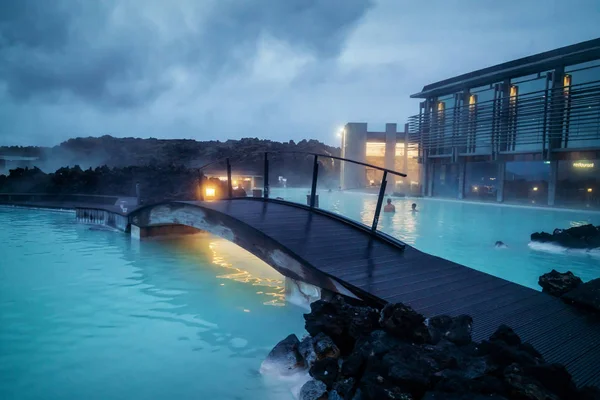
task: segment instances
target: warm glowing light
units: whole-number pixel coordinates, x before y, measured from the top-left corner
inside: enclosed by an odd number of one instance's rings
[[[589,162],[585,161],[583,162],[577,162],[573,163],[573,167],[576,168],[594,168],[594,164],[593,162]]]
[[[473,186],[473,191],[477,192],[479,188],[477,187],[479,186]]]
[[[518,94],[518,87],[513,85],[513,86],[510,87],[510,97],[516,97]]]
[[[210,243],[209,247],[212,253],[212,263],[222,268],[226,273],[217,275],[217,279],[226,279],[259,287],[263,289],[257,292],[268,299],[262,303],[265,305],[276,306],[284,306],[286,301],[285,298],[285,285],[283,276],[273,269],[257,259],[251,261],[253,257],[249,259],[243,255],[246,252],[238,248],[235,244],[221,240],[218,240]],[[233,265],[239,265],[241,259],[245,269]],[[244,312],[250,312],[250,310],[245,309]],[[219,285],[223,286],[226,284],[222,283]]]
[[[209,187],[208,186],[205,190],[205,193],[206,197],[214,197],[216,195],[216,191],[215,188]]]
[[[438,112],[443,112],[445,109],[445,103],[443,102],[438,102],[437,107]]]
[[[370,180],[370,183],[371,185],[375,183],[375,181],[374,180]]]
[[[533,187],[533,191],[538,191],[538,187]]]
[[[233,180],[233,184],[232,182],[233,187],[237,187],[238,185],[238,181],[237,180]]]
[[[251,181],[251,178],[244,178],[244,181]]]
[[[592,188],[588,188],[587,191],[589,193],[593,192],[593,189]]]
[[[473,94],[472,93],[469,97],[469,104],[470,106],[474,106],[476,104],[477,100],[477,95]]]
[[[223,181],[227,181],[228,180],[226,176],[221,176],[220,175],[219,180]]]
[[[567,94],[569,93],[571,84],[571,75],[567,74],[563,77],[563,85],[564,93]]]
[[[402,185],[404,182],[401,180],[397,181],[396,180],[396,184],[398,184]]]

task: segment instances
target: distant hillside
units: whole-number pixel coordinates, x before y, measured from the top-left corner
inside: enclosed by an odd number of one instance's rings
[[[270,161],[271,181],[277,180],[278,176],[286,176],[289,186],[305,186],[309,184],[312,175],[313,157],[289,152],[309,152],[339,156],[340,149],[326,145],[316,140],[304,140],[298,143],[291,141],[285,143],[249,138],[239,140],[217,141],[174,140],[126,138],[116,138],[109,136],[70,139],[54,147],[0,147],[0,155],[40,157],[33,165],[48,173],[56,171],[60,168],[78,166],[84,170],[106,165],[111,168],[140,167],[177,167],[196,168],[215,161],[229,157],[234,171],[247,171],[262,175],[265,151],[273,152],[269,157]],[[337,187],[337,180],[339,176],[339,164],[321,159],[320,180],[326,182],[329,188]],[[225,172],[225,161],[210,166],[207,170],[218,172]]]
[[[44,170],[53,171],[60,167],[78,165],[84,168],[106,165],[110,167],[140,166],[149,165],[181,165],[189,167],[195,167],[225,157],[229,157],[233,160],[258,160],[261,156],[257,153],[267,151],[303,151],[339,155],[340,149],[326,145],[316,140],[304,140],[298,143],[291,141],[283,143],[253,138],[245,138],[240,140],[214,141],[177,140],[126,138],[115,138],[110,136],[69,139],[55,147],[34,147],[6,146],[0,147],[0,155],[33,156],[40,157],[41,161],[39,167]]]

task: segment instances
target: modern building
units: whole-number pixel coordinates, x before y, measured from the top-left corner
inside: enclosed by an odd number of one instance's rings
[[[341,133],[342,138],[341,157],[362,162],[392,170],[406,173],[408,178],[402,178],[395,175],[388,175],[387,193],[398,192],[406,194],[417,194],[421,192],[419,181],[420,174],[418,160],[418,151],[415,147],[415,143],[410,143],[406,124],[403,131],[398,132],[396,123],[387,123],[384,132],[368,131],[367,123],[349,123],[344,126]],[[383,171],[344,161],[340,166],[340,185],[343,190],[362,188],[381,185]]]
[[[409,118],[407,143],[413,143],[421,166],[421,194],[427,196],[499,201],[512,201],[562,206],[600,207],[600,38],[485,68],[428,85],[411,97],[421,99],[419,114]]]

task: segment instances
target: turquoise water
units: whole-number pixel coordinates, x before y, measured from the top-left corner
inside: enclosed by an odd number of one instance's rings
[[[258,372],[260,364],[274,344],[290,333],[303,334],[303,309],[285,302],[282,277],[259,260],[230,243],[206,234],[164,240],[136,241],[119,232],[91,230],[89,226],[76,224],[74,214],[0,207],[0,375],[0,399],[291,399],[291,382],[263,378]],[[428,199],[394,199],[396,214],[382,214],[379,228],[422,250],[536,289],[538,276],[552,269],[569,270],[587,280],[600,276],[600,256],[560,251],[556,249],[536,250],[529,246],[530,232],[587,223],[600,224],[600,214],[472,204]],[[320,206],[370,225],[376,204],[376,195],[336,191],[320,193]],[[306,189],[274,189],[273,195],[296,201],[305,201]],[[496,250],[494,244],[499,239],[510,247]],[[411,202],[416,202],[420,211],[414,214],[409,211]]]
[[[396,212],[392,214],[382,213],[378,225],[379,229],[421,250],[535,289],[540,289],[537,282],[540,275],[554,269],[561,271],[570,270],[585,281],[600,277],[600,252],[568,252],[549,246],[536,250],[529,247],[530,233],[538,231],[552,232],[556,228],[563,228],[589,223],[600,226],[600,212],[554,210],[528,207],[501,206],[490,204],[481,204],[433,199],[393,198]],[[354,192],[319,192],[319,206],[371,226],[377,201],[377,195]],[[290,201],[306,203],[307,189],[277,188],[272,190],[272,197],[279,196]],[[505,249],[497,249],[493,246],[498,239],[509,246]],[[412,202],[417,203],[419,212],[415,213],[410,212]]]
[[[302,308],[283,302],[281,276],[249,254],[222,240],[208,235],[199,235],[171,240],[137,242],[121,233],[93,230],[87,226],[75,224],[75,214],[0,207],[0,399],[286,399],[291,398],[289,387],[265,380],[258,372],[260,364],[273,345],[291,332],[301,335],[303,330]]]

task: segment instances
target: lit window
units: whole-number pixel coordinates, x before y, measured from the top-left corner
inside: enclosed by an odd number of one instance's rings
[[[572,76],[569,74],[565,74],[563,78],[563,88],[564,94],[568,94],[570,90]]]

